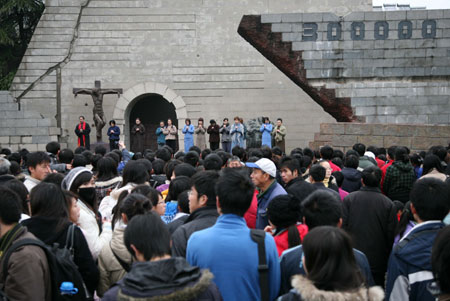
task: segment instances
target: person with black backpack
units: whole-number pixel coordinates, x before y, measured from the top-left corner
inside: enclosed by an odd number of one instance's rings
[[[62,190],[54,184],[48,183],[41,183],[35,187],[30,195],[31,211],[32,217],[22,222],[22,225],[26,226],[28,230],[50,247],[57,243],[60,249],[66,248],[70,248],[73,256],[73,261],[76,266],[89,293],[92,297],[97,285],[99,278],[99,271],[94,261],[84,236],[79,227],[75,226],[69,221],[69,215],[66,201]],[[73,228],[73,239],[69,233]],[[77,287],[79,291],[83,287]],[[72,241],[68,245],[68,240]],[[82,286],[82,284],[77,284],[77,286]]]
[[[0,187],[0,296],[3,294],[12,300],[51,300],[51,292],[52,288],[50,271],[45,252],[39,246],[29,245],[19,248],[12,252],[12,248],[14,244],[22,240],[27,239],[37,240],[35,236],[19,223],[21,212],[21,205],[19,196],[11,190],[5,187]],[[6,254],[9,254],[9,260],[5,260]]]

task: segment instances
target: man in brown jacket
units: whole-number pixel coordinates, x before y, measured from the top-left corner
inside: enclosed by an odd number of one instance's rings
[[[28,238],[37,239],[34,235],[26,230],[28,229],[18,223],[21,215],[20,198],[16,193],[11,190],[4,187],[0,187],[0,288],[3,290],[10,300],[51,300],[51,278],[50,271],[45,253],[39,246],[25,246],[12,253],[8,261],[7,272],[6,277],[3,273],[4,258],[3,256],[12,245],[19,240]]]

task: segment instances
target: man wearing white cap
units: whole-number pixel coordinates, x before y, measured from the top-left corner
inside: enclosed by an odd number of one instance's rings
[[[267,208],[272,199],[277,196],[287,194],[283,187],[275,181],[276,173],[276,167],[274,163],[270,160],[266,158],[262,158],[254,163],[246,163],[247,167],[253,168],[251,175],[252,181],[257,188],[259,192],[257,196],[258,204],[257,210],[256,229],[264,229],[268,225]]]

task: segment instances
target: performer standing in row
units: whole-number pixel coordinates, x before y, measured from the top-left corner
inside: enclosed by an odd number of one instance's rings
[[[119,144],[120,134],[120,129],[116,124],[115,120],[110,120],[109,122],[110,128],[109,126],[107,134],[109,137],[110,147],[110,151],[114,150],[115,149],[119,149],[118,142]]]
[[[136,118],[136,123],[132,129],[131,132],[132,136],[131,151],[134,152],[143,152],[144,150],[144,140],[145,128],[142,124],[140,118]]]
[[[89,125],[85,120],[84,116],[80,116],[79,119],[79,124],[75,127],[75,132],[78,137],[78,147],[82,146],[89,150],[90,148],[90,138],[89,136],[91,129]]]
[[[188,118],[187,118],[184,126],[182,132],[185,136],[184,137],[184,146],[185,152],[186,154],[193,145],[194,145],[193,136],[195,130],[193,125],[191,124],[191,120]]]
[[[160,121],[160,125],[156,130],[157,141],[158,149],[161,149],[164,145],[165,147],[166,142],[166,138],[163,131],[165,126],[164,121]]]
[[[204,120],[203,118],[199,118],[198,121],[198,125],[196,129],[195,130],[196,138],[195,145],[201,149],[202,150],[206,149],[206,138],[205,136],[206,130],[204,126]]]
[[[176,152],[176,146],[177,128],[172,124],[172,120],[169,118],[167,121],[167,126],[164,128],[163,133],[166,137],[165,136],[166,144],[170,147],[171,147],[174,153]]]

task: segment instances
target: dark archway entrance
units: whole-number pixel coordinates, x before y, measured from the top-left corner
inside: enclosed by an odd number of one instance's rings
[[[144,126],[146,131],[144,135],[144,149],[148,149],[157,150],[157,145],[156,130],[161,120],[167,121],[168,117],[172,119],[174,125],[178,127],[178,123],[174,105],[170,103],[159,94],[145,94],[135,98],[135,104],[131,110],[129,117],[130,131],[130,143],[133,138],[131,134],[131,130],[135,123],[136,118],[140,118],[142,123]]]

